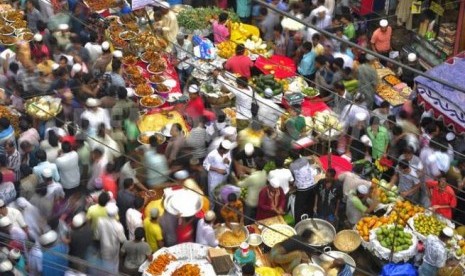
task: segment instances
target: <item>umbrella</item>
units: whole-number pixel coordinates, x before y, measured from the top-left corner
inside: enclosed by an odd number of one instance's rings
[[[263,56],[259,56],[255,62],[255,66],[265,74],[274,74],[275,77],[281,79],[296,76],[296,66],[294,62],[291,58],[283,56],[278,55],[274,55],[269,58],[264,58]]]
[[[325,171],[328,169],[329,158],[331,159],[331,167],[336,170],[336,175],[338,175],[343,172],[352,171],[352,164],[347,160],[339,156],[330,154],[328,159],[328,155],[326,155],[319,157],[322,166]]]

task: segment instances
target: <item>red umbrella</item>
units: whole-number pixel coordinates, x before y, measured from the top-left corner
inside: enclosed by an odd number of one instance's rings
[[[338,175],[343,172],[352,171],[352,164],[347,160],[339,156],[331,154],[330,156],[331,160],[331,167],[336,170],[336,175]],[[325,171],[328,169],[328,155],[326,155],[319,157],[322,166]]]
[[[255,66],[259,69],[265,74],[274,74],[275,77],[281,79],[296,76],[296,66],[294,62],[291,58],[283,56],[278,55],[274,55],[270,58],[266,58],[259,56],[255,62]]]

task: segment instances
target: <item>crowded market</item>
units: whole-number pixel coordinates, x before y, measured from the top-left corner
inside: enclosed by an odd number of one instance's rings
[[[303,276],[398,275],[406,276],[465,275],[465,82],[461,76],[465,70],[464,1],[282,0],[263,1],[137,0],[3,0],[0,5],[0,275],[186,275]]]

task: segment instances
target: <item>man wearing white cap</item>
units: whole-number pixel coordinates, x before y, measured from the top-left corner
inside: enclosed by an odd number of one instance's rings
[[[110,44],[108,41],[104,41],[101,45],[102,53],[95,61],[93,68],[95,72],[96,71],[100,73],[105,73],[103,72],[111,71],[111,64],[113,56],[110,50]]]
[[[146,239],[152,251],[152,252],[156,252],[158,249],[164,247],[162,228],[161,229],[159,222],[158,224],[159,213],[159,209],[157,208],[152,208],[148,217],[145,218],[143,222],[143,227],[145,231]]]
[[[63,275],[68,268],[69,263],[65,255],[67,255],[69,251],[68,245],[60,240],[57,232],[50,230],[44,234],[38,239],[42,247],[42,254],[43,252],[42,261],[42,275]]]
[[[229,140],[223,140],[220,145],[218,149],[214,150],[208,154],[203,163],[203,167],[208,173],[208,188],[210,200],[213,206],[214,200],[214,189],[220,184],[225,182],[230,172],[231,162],[232,164],[231,152],[230,152],[232,144]]]
[[[109,271],[109,272],[117,274],[118,273],[120,244],[126,241],[126,238],[123,227],[117,218],[118,212],[118,208],[115,203],[110,202],[105,206],[107,213],[108,217],[102,217],[98,220],[96,232],[96,236],[100,243],[100,250],[101,256],[103,263],[103,267]]]
[[[96,32],[91,31],[89,35],[89,42],[87,42],[84,46],[84,48],[88,50],[90,60],[89,61],[89,67],[91,67],[97,59],[103,54],[102,47],[99,43],[97,43],[98,36]]]
[[[174,43],[176,41],[176,37],[179,32],[179,27],[176,15],[170,8],[170,4],[166,1],[162,1],[157,3],[161,10],[162,16],[161,20],[157,24],[158,28],[161,30],[168,41],[167,51],[171,51],[172,48],[171,43]]]
[[[417,73],[407,69],[402,71],[401,80],[406,83],[409,87],[413,87],[414,81],[414,79],[418,76]],[[407,56],[407,62],[406,62],[408,66],[418,70],[422,71],[421,65],[418,62],[416,53],[410,52]]]
[[[18,226],[14,225],[8,216],[2,216],[4,217],[0,217],[0,231],[1,233],[9,235],[11,242],[15,243],[15,244],[19,243],[19,245],[22,249],[23,244],[22,243],[29,239],[26,232]]]
[[[434,235],[428,235],[424,244],[425,248],[422,265],[419,267],[418,271],[421,276],[437,275],[438,269],[444,267],[446,263],[448,255],[448,250],[446,249],[446,245],[450,239],[451,240],[454,235],[453,229],[449,227],[445,227],[438,236]]]
[[[349,195],[347,199],[346,212],[347,220],[351,225],[355,225],[364,215],[369,213],[371,209],[367,201],[369,197],[369,187],[363,185],[358,186],[356,191],[352,191]]]
[[[388,57],[389,53],[391,50],[391,45],[392,29],[389,25],[388,27],[388,22],[386,19],[382,19],[379,23],[379,28],[376,29],[373,34],[371,38],[371,46],[372,50],[387,57]],[[386,61],[382,60],[380,61],[383,63]]]
[[[369,118],[370,113],[364,104],[365,100],[365,96],[361,93],[356,93],[353,104],[349,104],[345,106],[340,114],[339,118],[343,125],[345,129],[356,126],[358,122],[362,121],[367,123]]]
[[[21,275],[26,275],[26,266],[25,259],[22,255],[20,250],[15,248],[14,248],[10,250],[8,256],[8,260],[11,261],[12,264],[14,268],[13,269],[14,273],[23,274]]]
[[[212,247],[217,247],[218,245],[218,240],[216,239],[215,232],[213,228],[213,227],[216,217],[215,213],[211,210],[210,210],[208,211],[207,211],[204,217],[198,221],[196,235],[196,240],[195,238],[196,243]]]
[[[93,98],[88,98],[86,101],[86,109],[82,112],[81,116],[81,120],[85,119],[89,121],[89,135],[96,135],[98,128],[101,124],[104,124],[106,129],[109,130],[111,129],[110,118],[109,112],[107,110],[100,107],[101,103],[99,99]]]
[[[262,188],[259,193],[258,201],[258,205],[256,219],[261,220],[277,216],[284,215],[285,213],[286,196],[283,190],[280,186],[281,184],[281,180],[275,177],[273,178],[268,178],[269,185]]]
[[[69,255],[82,259],[86,259],[89,247],[91,246],[93,240],[88,237],[92,237],[93,233],[89,223],[87,223],[86,216],[85,212],[80,212],[73,217],[71,225],[72,229],[70,234]],[[86,267],[84,265],[72,262],[71,267],[76,269],[80,271],[85,271]]]

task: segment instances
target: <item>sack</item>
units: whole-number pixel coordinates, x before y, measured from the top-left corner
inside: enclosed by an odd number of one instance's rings
[[[418,274],[416,270],[413,266],[412,264],[395,264],[391,263],[384,266],[381,273],[381,276],[417,276]]]

